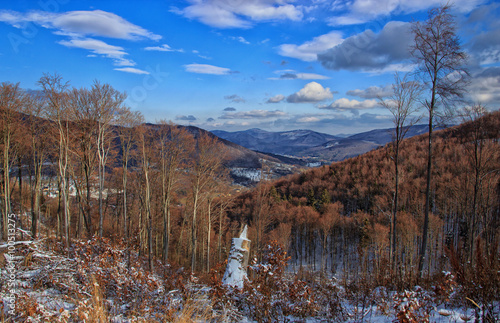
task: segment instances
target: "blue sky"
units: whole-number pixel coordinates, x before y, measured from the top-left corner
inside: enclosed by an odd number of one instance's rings
[[[411,72],[415,67],[407,51],[412,39],[408,32],[410,21],[426,19],[428,9],[440,5],[440,0],[355,0],[348,1],[298,0],[216,0],[134,1],[112,0],[93,1],[59,0],[22,0],[0,2],[0,81],[19,82],[23,88],[36,88],[36,81],[45,73],[58,73],[74,87],[89,86],[96,79],[128,94],[127,105],[142,112],[148,121],[170,120],[176,123],[194,125],[208,130],[219,129],[234,131],[257,127],[271,131],[310,129],[331,134],[354,133],[393,126],[388,113],[377,105],[377,96],[388,95],[394,72]],[[500,100],[500,3],[480,0],[455,0],[454,11],[463,47],[469,54],[469,68],[472,78],[468,96],[492,109],[498,109]]]

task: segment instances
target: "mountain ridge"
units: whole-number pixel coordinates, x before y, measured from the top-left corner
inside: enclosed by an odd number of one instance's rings
[[[335,136],[304,129],[288,131],[272,132],[256,128],[246,130],[233,132],[218,130],[210,131],[214,134],[219,137],[230,141],[252,150],[280,155],[293,155],[298,149],[302,149],[320,145],[328,141],[340,139]]]
[[[324,163],[329,163],[354,157],[391,142],[394,128],[376,129],[351,135],[346,137],[336,136],[305,129],[276,132],[267,131],[257,128],[250,129],[233,132],[218,130],[211,131],[216,136],[252,150],[268,154],[290,156],[300,158],[304,158]],[[428,129],[428,125],[413,125],[408,131],[406,138],[426,133]]]

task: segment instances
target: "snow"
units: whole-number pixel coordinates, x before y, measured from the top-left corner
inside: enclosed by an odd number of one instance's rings
[[[418,287],[398,293],[383,287],[377,287],[367,291],[354,293],[333,279],[301,281],[289,272],[283,274],[270,263],[258,264],[267,280],[250,281],[246,272],[249,250],[248,228],[245,226],[238,238],[233,238],[230,256],[222,281],[225,293],[220,300],[213,297],[214,287],[193,276],[182,281],[179,285],[175,285],[174,271],[166,277],[143,269],[136,253],[132,252],[132,265],[127,270],[123,246],[111,244],[105,240],[93,239],[88,241],[74,240],[71,257],[64,252],[59,242],[52,240],[18,241],[14,258],[16,274],[16,308],[20,309],[14,318],[3,308],[7,321],[40,322],[61,322],[89,320],[94,307],[94,286],[100,286],[103,297],[101,306],[106,309],[108,322],[169,321],[163,316],[168,311],[174,312],[174,317],[179,318],[183,310],[193,305],[201,319],[191,321],[202,322],[256,322],[254,312],[259,310],[259,305],[267,305],[271,310],[280,307],[289,309],[296,317],[284,313],[269,320],[312,323],[321,322],[370,322],[377,323],[398,321],[396,315],[407,305],[414,313],[401,313],[407,317],[412,314],[424,315],[428,312],[430,323],[472,322],[481,311],[469,304],[467,309],[463,304],[463,295],[457,292],[445,301],[436,299],[433,291]],[[0,293],[0,302],[7,304],[10,293],[4,283]],[[0,266],[0,282],[7,282],[9,272]],[[315,309],[304,316],[300,309],[308,309],[312,303]],[[500,305],[496,300],[492,305],[497,316],[500,310]],[[339,308],[337,312],[331,309],[332,303]],[[269,280],[277,283],[269,288]],[[253,298],[254,303],[249,303],[249,296]],[[216,308],[217,303],[223,303],[222,307]],[[451,273],[443,273],[453,279]],[[271,290],[271,296],[265,293]]]
[[[332,142],[328,142],[325,147],[326,148],[330,148],[336,146],[340,144],[338,141],[330,141]]]
[[[323,164],[320,162],[311,162],[309,163],[305,166],[313,168],[314,167],[319,167]]]
[[[247,239],[247,227],[246,224],[239,238],[233,238],[229,257],[228,262],[225,273],[221,282],[225,285],[240,289],[242,289],[244,285],[244,281],[248,280],[246,270],[248,262],[250,240]]]
[[[260,169],[250,168],[234,167],[232,168],[231,169],[231,173],[236,176],[246,178],[254,182],[257,182],[261,180],[262,172]]]

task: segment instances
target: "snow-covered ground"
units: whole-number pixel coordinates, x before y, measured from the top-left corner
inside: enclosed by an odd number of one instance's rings
[[[260,264],[254,259],[250,265],[248,278],[238,275],[245,284],[222,284],[223,267],[215,267],[209,278],[204,280],[182,270],[155,262],[153,271],[148,269],[147,262],[131,249],[129,262],[126,246],[106,239],[74,240],[70,250],[66,251],[62,244],[53,237],[32,241],[22,240],[18,231],[15,242],[0,244],[0,306],[3,310],[2,322],[225,322],[449,322],[470,322],[482,316],[481,304],[473,304],[462,297],[451,273],[444,273],[440,285],[429,290],[418,287],[400,292],[391,291],[383,287],[350,289],[333,278],[324,278],[314,273],[305,276],[291,275],[286,269],[288,258],[286,251],[276,245],[268,246]],[[499,322],[500,304],[491,304],[492,314],[490,322]],[[8,305],[10,297],[14,297],[16,305],[12,312]],[[248,241],[243,235],[237,242]]]

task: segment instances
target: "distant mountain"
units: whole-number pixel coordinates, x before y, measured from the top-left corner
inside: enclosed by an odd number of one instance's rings
[[[394,132],[395,128],[390,128],[386,129],[377,129],[353,135],[346,137],[349,139],[355,140],[359,140],[371,142],[380,145],[384,145],[392,141],[392,136]],[[405,138],[409,138],[418,135],[422,134],[427,133],[428,129],[428,125],[413,125],[408,131]]]
[[[316,161],[324,163],[329,163],[342,160],[360,155],[378,147],[387,144],[392,140],[393,128],[385,129],[378,129],[353,135],[347,137],[335,136],[308,130],[300,130],[280,132],[271,132],[255,128],[247,130],[234,132],[230,132],[219,130],[211,131],[217,136],[252,150],[275,155],[284,155],[297,157],[312,161]],[[411,127],[406,135],[406,139],[427,132],[429,126],[423,125],[416,125]]]
[[[384,145],[392,141],[392,137],[395,129],[393,127],[388,129],[377,129],[357,134],[351,135],[345,138],[330,141],[320,146],[308,148],[299,152],[296,156],[315,158],[320,161],[328,163],[329,162],[340,161],[357,156]],[[410,138],[417,135],[427,133],[428,129],[428,125],[413,125],[408,131],[405,136],[405,138]]]
[[[330,141],[322,145],[308,148],[298,152],[297,156],[300,156],[306,158],[311,158],[326,164],[336,161],[340,161],[360,155],[379,147],[380,145],[376,143],[368,141],[345,138],[337,140]]]
[[[216,130],[211,132],[221,138],[225,139],[242,146],[257,151],[280,155],[289,155],[296,156],[298,152],[308,148],[321,145],[329,141],[339,139],[334,136],[309,130],[301,130],[278,132],[271,132],[255,128],[243,131],[231,132]]]
[[[202,133],[207,133],[211,136],[216,137],[225,145],[227,152],[227,159],[225,162],[225,166],[229,171],[234,183],[246,186],[251,186],[260,180],[261,172],[263,168],[267,169],[267,176],[272,179],[298,172],[307,163],[303,160],[290,157],[286,157],[278,155],[268,154],[252,150],[235,143],[227,140],[200,128],[192,126],[178,126],[187,130],[197,140]],[[164,125],[146,124],[154,130],[164,126],[169,127],[169,125]]]

